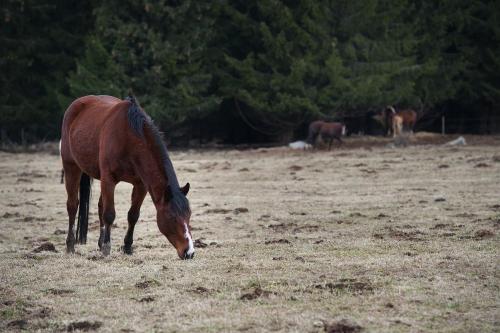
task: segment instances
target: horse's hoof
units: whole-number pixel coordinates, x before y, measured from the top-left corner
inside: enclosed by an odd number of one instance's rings
[[[123,249],[124,254],[131,255],[133,254],[132,246],[123,246],[122,251]]]
[[[103,243],[101,247],[101,251],[104,256],[108,256],[110,254],[111,248],[111,244],[109,243]]]
[[[74,245],[67,245],[66,252],[68,254],[74,254],[75,252],[75,250]]]

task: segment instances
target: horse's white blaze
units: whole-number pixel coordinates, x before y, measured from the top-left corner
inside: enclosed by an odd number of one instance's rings
[[[342,127],[342,136],[345,136],[346,134],[346,127],[344,124]]]
[[[189,246],[187,251],[187,255],[191,256],[194,252],[194,246],[191,235],[190,235],[188,227],[186,223],[184,223],[185,233],[184,235],[187,240],[188,240]]]

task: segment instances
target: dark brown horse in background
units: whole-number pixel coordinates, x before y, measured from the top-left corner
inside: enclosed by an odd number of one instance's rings
[[[194,247],[189,224],[191,212],[186,196],[189,190],[189,183],[180,189],[176,175],[161,134],[148,115],[142,110],[134,97],[130,96],[124,100],[109,96],[85,96],[74,101],[65,112],[62,128],[61,152],[67,195],[67,209],[69,217],[69,225],[66,243],[68,252],[74,252],[75,242],[86,243],[89,203],[91,188],[91,178],[101,180],[101,193],[98,206],[101,230],[98,245],[104,255],[109,255],[111,247],[111,227],[115,219],[114,194],[117,183],[123,181],[133,184],[131,207],[128,212],[128,228],[124,241],[124,253],[132,254],[133,233],[144,197],[149,193],[157,211],[157,224],[159,229],[176,249],[180,259],[191,259],[194,255]],[[73,228],[77,211],[79,210],[76,240]]]
[[[324,140],[329,140],[329,151],[330,149],[334,138],[343,144],[341,137],[346,134],[346,126],[342,123],[336,122],[314,121],[309,126],[307,142],[315,147],[316,145],[317,137],[320,136]]]
[[[387,132],[387,136],[395,136],[401,134],[396,132],[404,131],[408,132],[413,133],[414,127],[417,121],[417,112],[411,109],[405,109],[397,111],[394,107],[389,105],[384,110],[382,115]],[[397,122],[394,121],[394,117],[398,117]]]

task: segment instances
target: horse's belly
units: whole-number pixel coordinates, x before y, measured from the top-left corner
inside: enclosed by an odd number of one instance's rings
[[[93,178],[100,179],[99,164],[99,140],[100,128],[96,126],[92,126],[93,122],[79,121],[77,125],[71,127],[69,134],[69,145],[71,153],[71,157],[80,168],[84,172]]]
[[[100,178],[99,163],[99,133],[97,128],[92,129],[83,127],[71,129],[69,138],[71,154],[74,160],[81,170],[93,178],[98,179]]]

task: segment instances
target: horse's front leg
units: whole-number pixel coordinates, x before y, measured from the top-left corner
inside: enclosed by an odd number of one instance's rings
[[[116,183],[112,181],[101,180],[101,186],[102,208],[102,219],[104,223],[104,230],[101,229],[102,236],[101,251],[104,256],[109,255],[111,250],[111,227],[115,219],[114,194]]]
[[[128,227],[124,241],[124,245],[123,250],[125,254],[132,254],[133,235],[135,226],[139,218],[140,214],[140,208],[146,195],[147,191],[143,184],[136,184],[133,189],[131,199],[131,206],[128,212]]]

